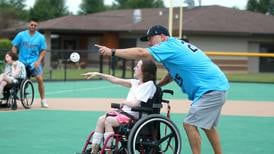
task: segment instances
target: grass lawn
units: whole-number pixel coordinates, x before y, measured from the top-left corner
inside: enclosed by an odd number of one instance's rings
[[[261,82],[270,83],[274,83],[274,73],[232,73],[230,74],[226,74],[229,80],[229,81],[236,82]]]

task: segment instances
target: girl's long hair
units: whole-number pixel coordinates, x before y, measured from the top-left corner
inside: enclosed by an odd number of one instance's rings
[[[18,59],[18,58],[17,54],[11,51],[8,51],[6,54],[10,56],[13,61],[19,60]],[[6,63],[6,60],[5,61]]]
[[[145,82],[150,81],[150,80],[154,82],[156,81],[157,73],[157,68],[155,62],[151,60],[142,60],[142,64],[141,68],[143,75],[143,82]]]

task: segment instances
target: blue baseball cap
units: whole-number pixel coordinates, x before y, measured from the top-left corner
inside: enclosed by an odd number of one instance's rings
[[[170,36],[168,30],[168,29],[163,26],[159,25],[156,25],[148,29],[147,34],[139,39],[142,41],[148,41],[148,37],[152,37],[151,36],[163,34],[167,36]]]

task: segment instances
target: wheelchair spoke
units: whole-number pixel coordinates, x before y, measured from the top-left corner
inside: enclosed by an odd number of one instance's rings
[[[166,152],[170,146],[171,150],[172,149],[173,152],[174,150],[174,148],[172,144],[171,143],[172,138],[175,137],[174,134],[170,134],[170,135],[163,137],[165,138],[160,139],[160,143],[162,143],[166,141],[168,138],[167,144],[166,142],[165,148],[162,149],[164,149],[163,152]]]

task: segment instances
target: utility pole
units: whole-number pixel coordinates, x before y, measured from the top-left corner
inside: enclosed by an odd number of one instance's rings
[[[170,35],[171,36],[172,36],[173,28],[173,4],[172,0],[170,0],[169,13],[169,18],[168,27]]]

